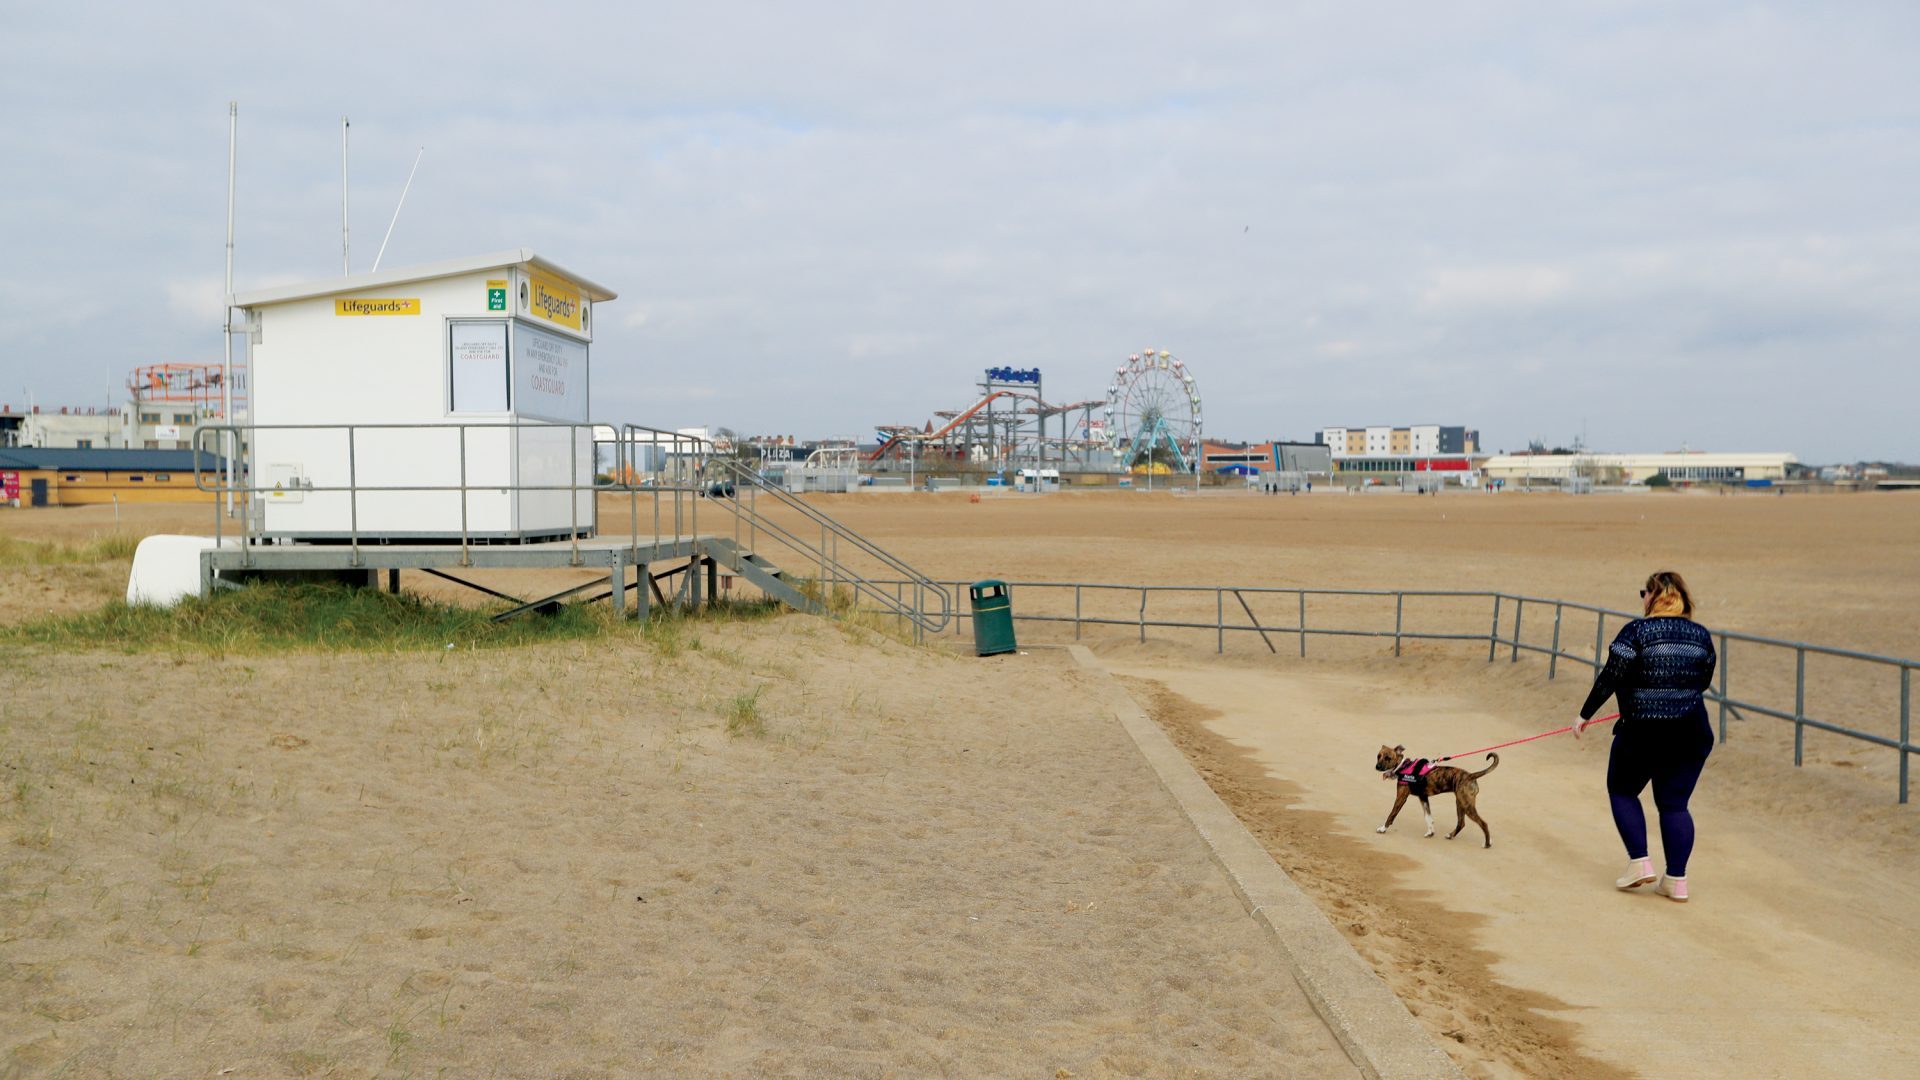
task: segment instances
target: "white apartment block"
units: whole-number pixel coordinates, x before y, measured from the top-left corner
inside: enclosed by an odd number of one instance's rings
[[[1328,426],[1321,429],[1318,441],[1327,446],[1335,459],[1396,457],[1401,458],[1425,458],[1479,453],[1478,432],[1464,427],[1433,424],[1404,426]]]

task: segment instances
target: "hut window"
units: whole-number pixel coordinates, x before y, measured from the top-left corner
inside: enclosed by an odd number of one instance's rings
[[[450,409],[456,413],[493,413],[509,411],[510,406],[507,324],[502,320],[451,320],[449,324]]]

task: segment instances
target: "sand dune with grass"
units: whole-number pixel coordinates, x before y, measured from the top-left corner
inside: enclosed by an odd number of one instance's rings
[[[474,641],[418,649],[363,613],[368,628],[356,646],[325,649],[152,631],[137,647],[13,645],[0,727],[0,1071],[12,1075],[171,1076],[1344,1076],[1352,1069],[1150,771],[1058,651],[980,662],[807,616],[673,620],[509,647]]]

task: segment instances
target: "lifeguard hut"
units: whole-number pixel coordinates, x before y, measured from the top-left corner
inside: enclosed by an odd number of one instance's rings
[[[217,514],[213,537],[149,537],[135,557],[129,601],[169,603],[186,593],[195,560],[200,595],[263,575],[320,574],[398,589],[401,571],[419,571],[514,603],[496,619],[552,609],[574,596],[645,615],[653,603],[696,606],[719,593],[721,569],[800,611],[824,611],[817,593],[794,582],[762,552],[773,546],[787,562],[928,634],[951,620],[951,598],[939,584],[765,478],[700,432],[594,422],[590,409],[595,304],[615,299],[613,291],[522,248],[490,255],[237,294],[248,342],[251,416],[196,429],[196,451],[238,447],[236,471],[223,474],[196,467],[195,485],[246,505],[237,530]],[[594,578],[543,597],[521,599],[467,576],[487,569],[589,571]],[[599,520],[602,497],[620,504],[607,523]]]
[[[249,332],[254,480],[260,536],[314,541],[343,540],[525,542],[595,534],[594,441],[589,423],[594,305],[617,294],[524,248],[489,255],[239,294],[235,298]]]

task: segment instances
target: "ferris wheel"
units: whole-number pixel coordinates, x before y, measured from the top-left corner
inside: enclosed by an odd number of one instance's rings
[[[1131,356],[1114,371],[1105,409],[1107,431],[1116,465],[1126,470],[1145,464],[1151,472],[1161,466],[1183,474],[1197,471],[1201,455],[1202,405],[1196,381],[1182,361],[1168,352],[1149,349]]]

